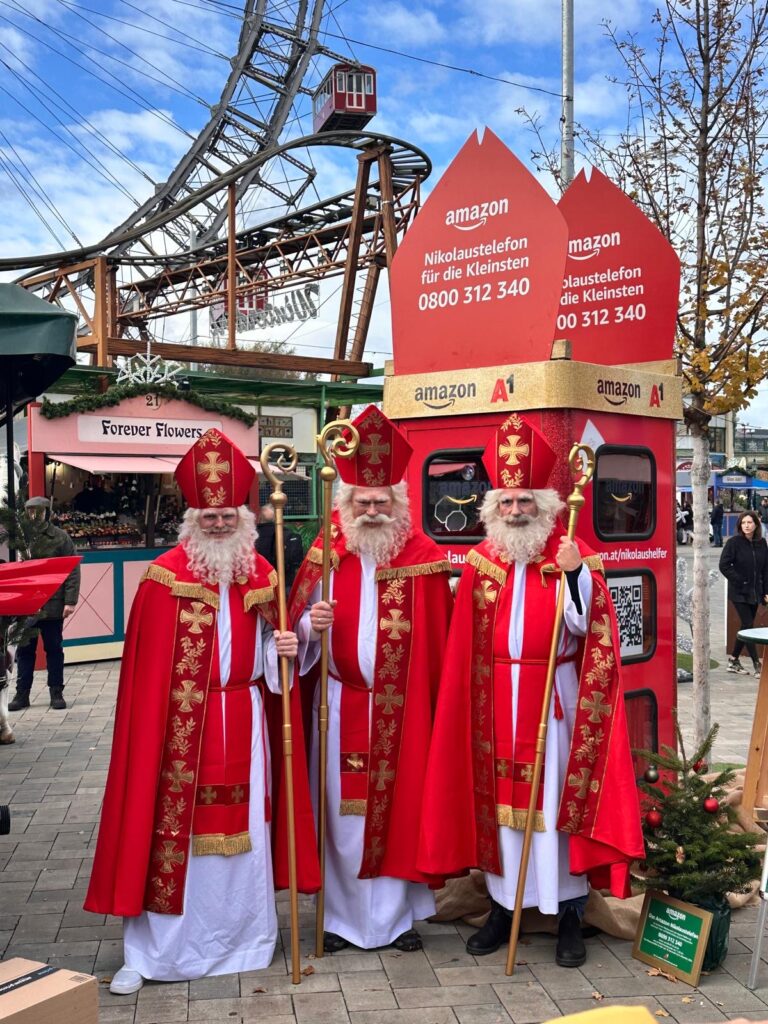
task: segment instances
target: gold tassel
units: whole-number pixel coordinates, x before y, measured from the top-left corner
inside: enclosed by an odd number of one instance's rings
[[[446,560],[438,561],[416,565],[390,568],[381,568],[376,570],[375,579],[377,582],[395,579],[415,577],[416,576],[437,574],[443,572],[451,572],[451,564]]]
[[[467,556],[466,561],[480,572],[490,577],[503,586],[507,579],[507,571],[493,563],[475,550],[470,550]]]
[[[508,805],[497,804],[496,809],[497,824],[517,830],[524,831],[528,814],[527,809],[513,808]],[[534,821],[534,832],[546,832],[544,816],[542,811],[536,811]]]
[[[141,578],[141,582],[148,580],[157,582],[168,587],[172,587],[176,578],[174,573],[168,569],[154,564],[150,564],[144,573]]]
[[[366,812],[366,807],[367,801],[364,799],[341,799],[339,810],[340,815],[354,815],[365,816]]]
[[[200,835],[192,837],[192,856],[218,855],[229,856],[250,852],[252,848],[249,832],[245,832],[231,836],[222,834]]]

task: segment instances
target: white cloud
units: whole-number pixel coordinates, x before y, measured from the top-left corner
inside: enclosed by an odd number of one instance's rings
[[[420,5],[409,7],[396,2],[388,4],[378,4],[367,9],[375,14],[375,34],[379,39],[373,41],[381,41],[383,45],[390,45],[400,48],[407,46],[423,47],[444,41],[447,36],[447,29],[433,12]],[[373,26],[369,21],[368,26],[368,35],[370,39]]]
[[[540,48],[559,44],[561,35],[561,0],[495,0],[483,7],[481,16],[475,4],[461,4],[464,11],[459,20],[459,31],[467,41],[476,40],[485,45],[496,45],[509,42]],[[580,0],[574,6],[576,47],[594,45],[603,34],[601,25],[608,15],[626,31],[635,27],[646,13],[652,10],[648,0],[615,0],[608,12],[604,0]]]

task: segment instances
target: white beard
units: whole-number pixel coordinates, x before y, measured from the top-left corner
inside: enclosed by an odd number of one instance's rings
[[[192,573],[204,583],[228,586],[238,577],[251,575],[255,568],[255,549],[256,531],[253,525],[241,519],[235,532],[229,536],[214,540],[206,535],[195,520],[185,522],[180,533],[180,539],[189,558],[188,567]]]
[[[527,564],[543,551],[554,526],[554,518],[541,513],[525,525],[513,526],[509,525],[496,514],[486,522],[486,534],[495,555],[504,557],[510,560]]]
[[[354,553],[371,557],[377,565],[385,565],[391,562],[403,549],[410,533],[411,523],[409,514],[396,513],[393,517],[378,516],[376,526],[363,525],[367,515],[355,517],[350,505],[340,505],[339,511],[341,523],[348,550]]]

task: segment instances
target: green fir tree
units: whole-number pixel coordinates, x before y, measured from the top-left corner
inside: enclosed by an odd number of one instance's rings
[[[760,835],[731,830],[737,819],[736,811],[726,803],[726,788],[736,773],[730,769],[707,775],[712,746],[719,727],[715,724],[691,758],[687,757],[679,725],[676,724],[679,754],[666,745],[659,754],[642,750],[641,754],[660,774],[657,782],[641,781],[639,785],[645,796],[643,803],[643,827],[646,851],[647,874],[638,882],[646,888],[665,890],[669,895],[694,904],[721,903],[727,893],[742,893],[748,891],[751,882],[760,876],[761,860],[754,847],[763,840]],[[658,812],[661,822],[649,812]]]

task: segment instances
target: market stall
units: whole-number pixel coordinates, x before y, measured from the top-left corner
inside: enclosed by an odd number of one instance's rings
[[[242,409],[232,408],[233,415],[201,408],[182,399],[143,395],[89,411],[71,411],[35,405],[29,416],[29,494],[51,497],[55,521],[71,535],[77,551],[83,554],[81,596],[75,613],[66,620],[64,630],[65,657],[68,663],[119,657],[132,600],[146,566],[169,546],[175,543],[183,509],[173,476],[176,465],[193,441],[211,427],[218,427],[241,448],[258,469],[259,431]],[[257,483],[250,504],[258,507]],[[211,466],[211,482],[215,486],[216,466]]]

